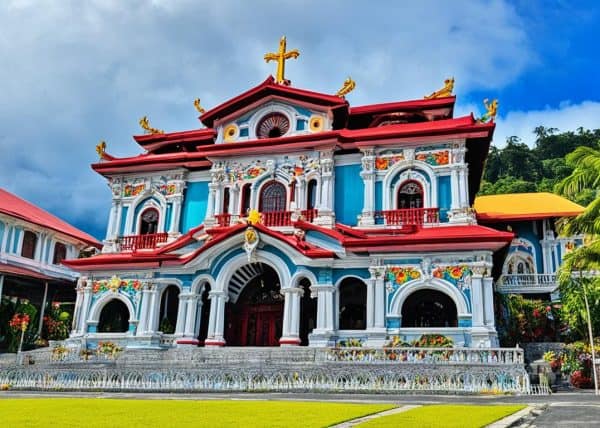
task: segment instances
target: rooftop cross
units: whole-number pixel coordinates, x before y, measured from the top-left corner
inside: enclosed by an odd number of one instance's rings
[[[267,63],[271,61],[277,61],[278,65],[277,66],[276,81],[280,84],[288,84],[284,76],[285,72],[285,61],[292,58],[295,59],[300,55],[299,51],[295,49],[286,52],[286,37],[284,36],[280,39],[279,46],[279,51],[276,53],[269,53],[265,54],[264,58]]]

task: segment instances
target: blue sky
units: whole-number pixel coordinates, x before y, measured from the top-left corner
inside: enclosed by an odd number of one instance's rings
[[[142,151],[130,136],[141,133],[137,119],[147,114],[153,126],[170,131],[199,128],[192,100],[198,96],[208,109],[263,81],[275,68],[261,59],[265,52],[275,50],[280,36],[288,35],[288,47],[301,50],[300,58],[287,64],[287,75],[295,86],[334,94],[348,74],[357,82],[357,89],[346,98],[354,105],[419,98],[439,88],[447,76],[456,77],[457,115],[483,113],[481,99],[498,97],[500,106],[494,145],[502,146],[507,136],[516,135],[533,145],[532,129],[540,124],[565,130],[600,127],[600,84],[597,76],[600,65],[597,43],[600,38],[600,9],[594,2],[478,1],[425,1],[415,2],[381,1],[377,2],[298,0],[239,2],[231,1],[151,0],[3,0],[0,4],[0,86],[0,186],[36,204],[101,239],[105,231],[111,197],[104,179],[88,167],[97,159],[94,148],[100,139],[107,140],[107,151],[116,156],[132,156]]]

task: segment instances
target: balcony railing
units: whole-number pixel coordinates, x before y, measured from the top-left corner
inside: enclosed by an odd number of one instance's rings
[[[316,209],[308,209],[306,210],[302,210],[300,214],[301,214],[301,217],[304,221],[312,223],[314,220],[318,215],[318,210]]]
[[[502,274],[497,282],[497,289],[501,291],[528,292],[532,293],[541,292],[547,292],[552,291],[558,287],[555,274]]]
[[[403,209],[380,211],[375,212],[375,216],[376,224],[384,224],[388,226],[396,226],[415,225],[420,226],[424,224],[439,223],[439,208],[411,208],[409,209]]]
[[[230,226],[231,218],[231,214],[225,213],[221,214],[219,214],[215,215],[215,219],[218,226],[225,227]]]
[[[293,213],[292,211],[275,211],[271,212],[265,212],[261,213],[262,219],[262,224],[268,227],[285,226],[291,226],[292,222],[291,218]]]
[[[117,242],[120,246],[120,251],[136,251],[144,249],[152,249],[156,248],[159,244],[167,242],[168,237],[168,233],[158,233],[154,234],[132,235],[127,236],[123,236],[118,238]]]

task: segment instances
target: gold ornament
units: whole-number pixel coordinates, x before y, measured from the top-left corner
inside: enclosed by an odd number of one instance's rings
[[[106,142],[103,140],[101,140],[96,146],[96,151],[99,156],[100,159],[103,159],[106,151]]]
[[[353,81],[351,77],[348,77],[344,82],[341,88],[337,91],[336,95],[342,97],[343,97],[350,92],[354,90],[356,85],[355,81]]]
[[[482,101],[486,109],[486,113],[482,117],[478,119],[478,122],[481,123],[494,122],[497,114],[498,102],[497,98],[490,102],[487,98]]]
[[[454,85],[455,79],[452,77],[444,80],[444,87],[434,92],[428,96],[425,96],[424,99],[431,99],[447,97],[452,96]]]
[[[318,116],[312,116],[309,121],[309,129],[313,132],[318,132],[322,130],[324,121],[322,117]]]
[[[257,235],[255,231],[252,227],[247,228],[244,235],[245,239],[245,242],[248,244],[253,244],[257,239]]]
[[[284,35],[280,40],[279,45],[279,49],[277,53],[269,53],[265,54],[264,58],[267,63],[271,61],[277,61],[277,66],[276,79],[277,83],[282,84],[289,84],[289,81],[286,81],[285,76],[285,61],[288,59],[296,59],[300,55],[299,50],[295,49],[286,52],[286,38]]]
[[[261,216],[260,212],[254,209],[252,209],[251,211],[250,209],[247,219],[247,223],[252,225],[257,224],[261,222]]]
[[[238,127],[234,124],[229,124],[229,125],[225,127],[223,133],[223,137],[224,141],[228,142],[234,140],[238,133]]]
[[[205,113],[206,110],[200,105],[200,100],[201,99],[197,98],[194,101],[194,105],[197,111],[201,114]]]
[[[111,291],[116,292],[119,288],[121,283],[121,279],[115,275],[109,280],[108,287]]]
[[[140,126],[143,128],[146,134],[164,134],[164,131],[150,126],[147,116],[143,116],[139,121]]]

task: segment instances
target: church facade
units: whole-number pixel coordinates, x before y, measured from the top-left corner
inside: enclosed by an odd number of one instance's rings
[[[168,133],[151,127],[146,117],[140,122],[147,133],[133,137],[146,153],[131,158],[114,158],[99,145],[100,161],[91,167],[106,179],[112,191],[112,205],[101,255],[63,262],[80,273],[71,341],[83,341],[89,346],[108,339],[130,347],[213,346],[333,346],[342,342],[381,347],[395,336],[408,343],[426,334],[440,334],[452,339],[455,346],[498,347],[493,304],[493,277],[499,253],[510,244],[515,234],[480,225],[472,208],[494,130],[495,109],[478,121],[473,116],[453,117],[455,99],[448,85],[424,99],[351,107],[344,95],[355,86],[350,78],[334,96],[293,87],[283,76],[283,58],[277,76],[207,111],[196,103],[204,129]]]

